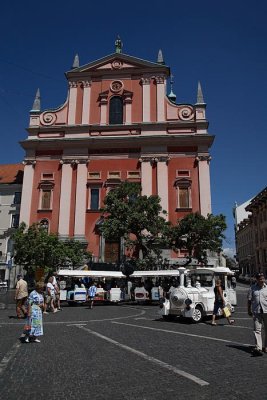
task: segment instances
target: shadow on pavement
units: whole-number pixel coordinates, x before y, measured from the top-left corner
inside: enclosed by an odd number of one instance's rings
[[[242,351],[251,355],[252,356],[253,356],[252,354],[253,346],[237,345],[233,344],[229,344],[228,346],[227,344],[227,347],[236,349]]]

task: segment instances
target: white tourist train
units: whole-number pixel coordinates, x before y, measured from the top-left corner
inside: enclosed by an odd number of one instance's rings
[[[235,288],[231,284],[231,278],[234,274],[228,267],[198,267],[191,269],[180,267],[178,269],[180,277],[180,282],[179,287],[170,290],[168,296],[162,302],[160,306],[160,313],[164,319],[171,319],[178,316],[182,316],[190,319],[195,322],[200,322],[204,316],[212,315],[215,297],[214,289],[216,280],[221,278],[225,303],[230,305],[233,313],[237,300]]]
[[[69,305],[80,303],[85,303],[87,298],[87,290],[84,281],[89,278],[92,281],[96,281],[103,280],[107,282],[111,280],[118,281],[126,277],[119,271],[102,271],[80,270],[70,270],[60,269],[57,274],[60,279],[60,299],[63,301],[67,301]],[[95,301],[99,301],[120,302],[122,299],[122,290],[118,287],[110,287],[107,291],[107,289],[98,284],[95,299]],[[68,281],[72,281],[72,287],[68,287]]]

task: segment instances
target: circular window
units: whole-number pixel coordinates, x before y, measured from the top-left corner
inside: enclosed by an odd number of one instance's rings
[[[110,86],[111,91],[116,93],[121,91],[123,87],[123,83],[120,81],[113,81]]]

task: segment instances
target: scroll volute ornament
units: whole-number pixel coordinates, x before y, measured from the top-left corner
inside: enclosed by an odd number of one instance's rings
[[[187,120],[192,120],[194,117],[194,111],[193,107],[189,106],[183,106],[178,109],[178,116],[180,120],[189,121]]]

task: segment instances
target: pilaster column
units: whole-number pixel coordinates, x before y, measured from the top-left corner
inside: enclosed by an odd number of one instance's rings
[[[205,217],[209,214],[211,213],[211,201],[210,178],[210,169],[209,165],[211,158],[209,155],[200,155],[196,157],[196,161],[198,164],[199,186],[200,211],[201,215]]]
[[[107,111],[108,97],[108,93],[103,93],[101,94],[100,95],[100,125],[107,125]]]
[[[59,237],[62,239],[69,239],[70,221],[71,196],[72,183],[72,179],[73,171],[72,166],[75,162],[75,160],[61,160],[60,162],[62,165],[61,188],[60,195],[59,223],[58,229]]]
[[[83,100],[82,119],[82,124],[86,125],[90,124],[90,109],[91,91],[91,82],[87,81],[83,81]]]
[[[168,191],[169,193],[168,186],[168,165],[169,157],[167,156],[163,156],[155,158],[155,162],[157,162],[157,193],[161,200],[161,205],[163,210],[165,210],[168,214]],[[168,216],[164,214],[161,215],[168,220]]]
[[[152,194],[152,168],[153,162],[154,162],[152,157],[142,157],[138,160],[141,164],[141,179],[142,195],[151,196]]]
[[[33,185],[34,175],[34,169],[36,162],[35,160],[25,160],[24,162],[23,160],[24,168],[24,175],[23,180],[22,195],[21,199],[20,216],[20,223],[24,222],[28,227],[30,223],[31,210],[32,196]]]
[[[164,121],[166,120],[165,115],[165,81],[164,76],[156,76],[155,78],[157,85],[157,121],[160,122]]]
[[[124,98],[125,110],[125,124],[131,124],[132,122],[132,93],[127,93]]]
[[[143,86],[143,122],[150,122],[150,77],[145,77],[141,79],[141,82]]]
[[[74,125],[75,123],[76,109],[77,97],[77,93],[78,83],[76,82],[69,82],[69,100],[68,119],[68,125]]]
[[[85,228],[86,206],[86,194],[87,186],[86,188],[87,178],[87,160],[77,160],[78,163],[77,170],[76,197],[75,212],[74,236],[75,240],[85,241]]]

